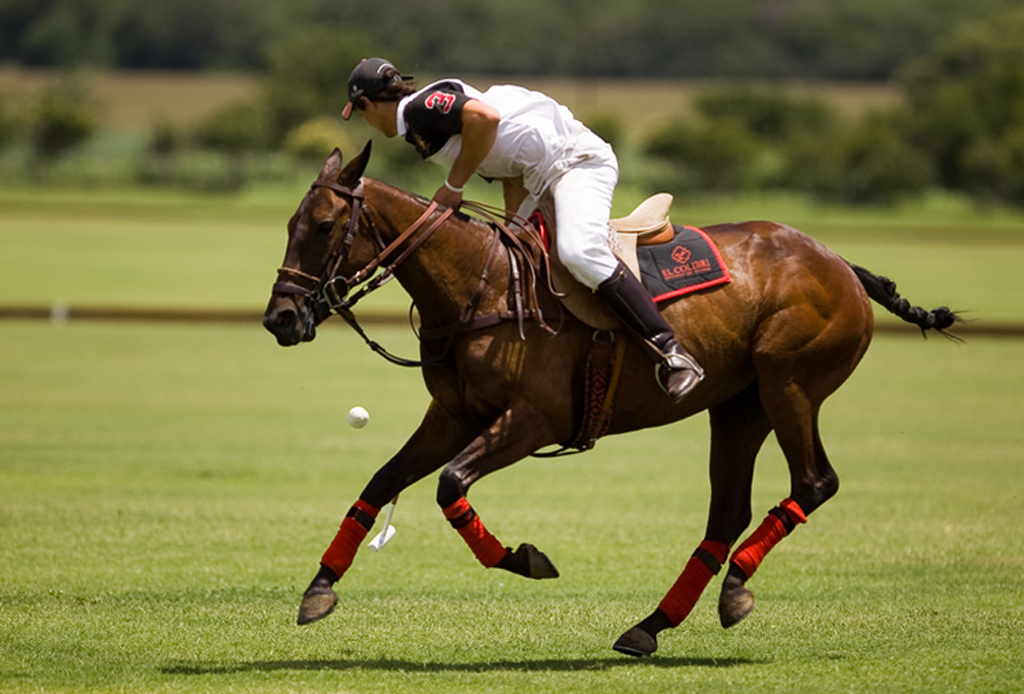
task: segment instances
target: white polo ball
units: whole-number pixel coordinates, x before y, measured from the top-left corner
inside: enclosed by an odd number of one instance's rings
[[[354,428],[359,429],[363,428],[369,422],[369,414],[367,410],[360,406],[355,406],[349,410],[347,417],[348,424]]]

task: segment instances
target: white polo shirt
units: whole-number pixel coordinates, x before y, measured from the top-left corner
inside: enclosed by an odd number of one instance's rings
[[[496,140],[488,155],[477,169],[477,173],[487,178],[508,178],[523,175],[526,190],[539,197],[552,183],[573,167],[589,159],[617,161],[610,146],[595,137],[584,138],[581,145],[580,134],[587,130],[567,108],[544,94],[513,85],[494,85],[484,93],[459,80],[449,79],[433,83],[402,100],[397,111],[398,134],[404,137],[409,132],[404,110],[415,99],[446,84],[458,84],[466,96],[477,99],[497,110],[500,116]],[[427,159],[448,169],[461,151],[462,136],[455,134],[438,150]]]

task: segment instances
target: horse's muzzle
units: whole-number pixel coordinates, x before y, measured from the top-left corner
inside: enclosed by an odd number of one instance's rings
[[[311,322],[300,317],[300,309],[289,302],[277,301],[273,298],[264,315],[263,322],[264,327],[275,336],[279,345],[284,346],[293,346],[301,342],[310,341],[315,338],[315,328]]]

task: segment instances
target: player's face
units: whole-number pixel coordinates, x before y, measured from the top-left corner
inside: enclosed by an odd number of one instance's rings
[[[369,125],[389,138],[397,136],[397,120],[396,113],[398,105],[394,102],[376,102],[364,99],[363,104],[364,108],[359,111]]]

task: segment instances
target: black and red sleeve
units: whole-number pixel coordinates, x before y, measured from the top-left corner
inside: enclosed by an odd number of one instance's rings
[[[463,107],[469,99],[456,85],[438,85],[438,87],[425,90],[414,98],[405,108],[404,115],[408,131],[406,139],[413,144],[424,158],[431,156],[443,147],[450,137],[461,132]]]

